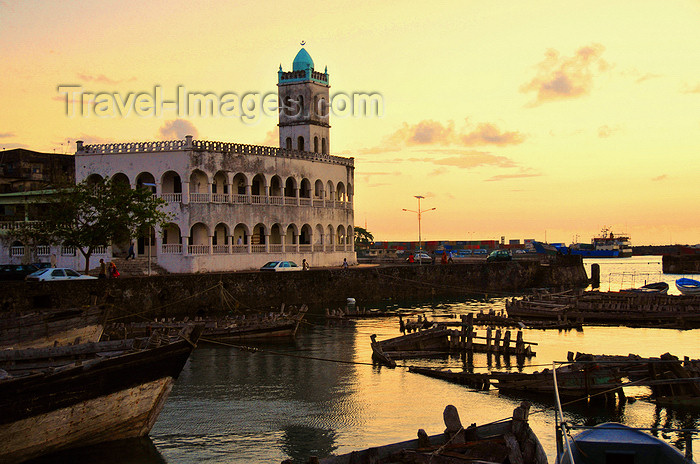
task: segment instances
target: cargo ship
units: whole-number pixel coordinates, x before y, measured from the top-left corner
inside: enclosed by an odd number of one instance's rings
[[[609,228],[605,228],[601,231],[601,235],[593,238],[590,244],[580,243],[572,244],[569,248],[571,254],[594,258],[623,258],[632,256],[632,248],[630,242],[630,237],[626,235],[615,235]]]

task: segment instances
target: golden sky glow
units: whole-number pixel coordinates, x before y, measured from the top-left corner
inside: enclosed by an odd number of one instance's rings
[[[303,39],[318,71],[328,67],[332,93],[381,93],[385,105],[382,117],[331,117],[331,152],[355,158],[355,224],[366,227],[380,240],[417,240],[417,217],[400,209],[416,209],[415,195],[425,195],[422,207],[438,209],[423,215],[423,240],[450,240],[536,238],[569,242],[577,235],[584,242],[606,225],[631,234],[633,244],[699,243],[700,102],[700,1],[556,1],[354,2],[230,2],[97,0],[90,2],[0,1],[0,105],[0,148],[24,147],[41,151],[73,152],[78,138],[90,143],[181,138],[187,133],[209,140],[275,145],[276,117],[260,115],[246,124],[239,117],[180,115],[167,108],[160,115],[66,116],[65,96],[56,89],[63,84],[81,86],[84,92],[151,93],[159,85],[166,100],[174,97],[180,85],[189,91],[242,94],[275,92],[279,64],[287,71]]]

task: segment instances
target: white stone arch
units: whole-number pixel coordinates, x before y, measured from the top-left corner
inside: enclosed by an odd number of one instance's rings
[[[329,180],[327,183],[327,187],[325,191],[325,197],[328,199],[333,199],[333,195],[335,191],[335,187],[332,181]]]
[[[182,243],[182,239],[180,227],[175,223],[168,223],[161,229],[162,241],[162,245],[169,245],[180,244]]]
[[[212,188],[212,193],[219,194],[228,194],[228,177],[226,172],[220,170],[216,172],[213,179]]]
[[[251,238],[253,245],[261,245],[265,244],[266,237],[265,239],[267,229],[264,223],[257,223],[253,228],[253,232]]]
[[[278,175],[274,175],[270,181],[270,188],[269,195],[275,197],[279,197],[283,196],[283,183],[281,177]]]
[[[138,174],[135,179],[136,185],[136,189],[140,190],[144,189],[149,190],[153,193],[157,193],[156,192],[155,178],[153,174],[147,171],[145,171]]]
[[[308,245],[312,244],[313,240],[313,231],[312,227],[308,224],[304,224],[301,229],[299,236],[299,244],[304,245]]]
[[[208,193],[208,185],[209,179],[206,173],[199,169],[192,170],[190,177],[190,193]]]
[[[296,179],[293,177],[289,177],[285,180],[284,187],[284,196],[287,197],[292,197],[292,198],[296,197],[296,193],[297,183]]]
[[[201,222],[197,222],[190,227],[189,244],[192,245],[209,245],[209,235],[210,237],[209,229],[207,225]]]
[[[220,222],[214,227],[214,232],[212,238],[212,245],[229,245],[229,240],[230,232],[229,234],[230,227],[224,222]]]
[[[163,173],[161,177],[161,193],[167,194],[182,193],[182,181],[180,175],[175,171],[170,170]]]
[[[85,182],[89,185],[93,185],[95,184],[104,182],[104,178],[100,174],[94,173],[92,173],[85,178]]]
[[[297,244],[298,228],[296,224],[292,223],[290,224],[289,224],[286,230],[285,237],[285,242],[288,246],[289,245]]]
[[[311,198],[311,183],[309,179],[304,177],[301,181],[300,185],[299,196],[302,198]]]
[[[338,182],[336,191],[335,200],[338,201],[345,201],[345,187],[343,183],[344,182]]]
[[[282,226],[278,223],[276,223],[271,226],[270,231],[270,244],[282,244],[283,230]]]
[[[344,244],[346,235],[345,232],[345,228],[342,224],[337,227],[336,232],[336,243],[339,244]]]
[[[318,178],[315,182],[314,187],[314,198],[319,199],[323,199],[324,193],[323,183],[324,182],[319,179]]]
[[[120,172],[113,174],[110,178],[112,182],[116,184],[117,183],[125,185],[129,187],[131,186],[130,181],[128,177],[125,173],[121,172]]]
[[[251,195],[256,196],[265,196],[265,192],[267,188],[267,180],[263,174],[256,174],[253,178],[251,182]]]
[[[323,244],[324,242],[323,235],[324,237],[324,228],[322,224],[317,224],[315,228],[314,239],[314,244]]]
[[[232,184],[232,188],[233,192],[232,193],[242,195],[246,194],[246,187],[248,183],[248,177],[243,173],[238,173],[233,177]]]
[[[247,245],[249,241],[250,231],[246,223],[238,223],[234,228],[232,236],[233,243],[237,245]]]
[[[331,245],[335,243],[335,230],[333,226],[329,224],[327,227],[326,241],[326,245],[327,244]]]
[[[345,243],[348,244],[352,244],[354,240],[354,229],[352,225],[348,225],[347,230],[346,239]]]

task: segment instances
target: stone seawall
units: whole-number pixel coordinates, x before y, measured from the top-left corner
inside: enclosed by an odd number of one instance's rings
[[[173,275],[65,282],[9,282],[1,284],[0,307],[3,312],[48,307],[76,307],[98,302],[112,303],[115,309],[112,315],[137,320],[143,318],[204,315],[222,311],[223,301],[234,301],[240,309],[279,307],[282,303],[300,305],[335,307],[344,305],[346,298],[353,297],[361,307],[386,301],[397,302],[426,299],[434,297],[456,297],[472,293],[487,292],[492,295],[523,290],[530,288],[586,286],[587,277],[580,257],[567,257],[553,261],[520,260],[497,263],[475,262],[450,265],[405,265],[340,269],[319,269],[303,272],[269,273],[257,272],[208,274]]]

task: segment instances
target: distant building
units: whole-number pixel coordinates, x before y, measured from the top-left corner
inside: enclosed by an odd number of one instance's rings
[[[73,183],[75,178],[75,163],[73,155],[68,155],[44,153],[23,149],[13,149],[0,152],[0,194],[41,190],[52,188],[61,183]]]

